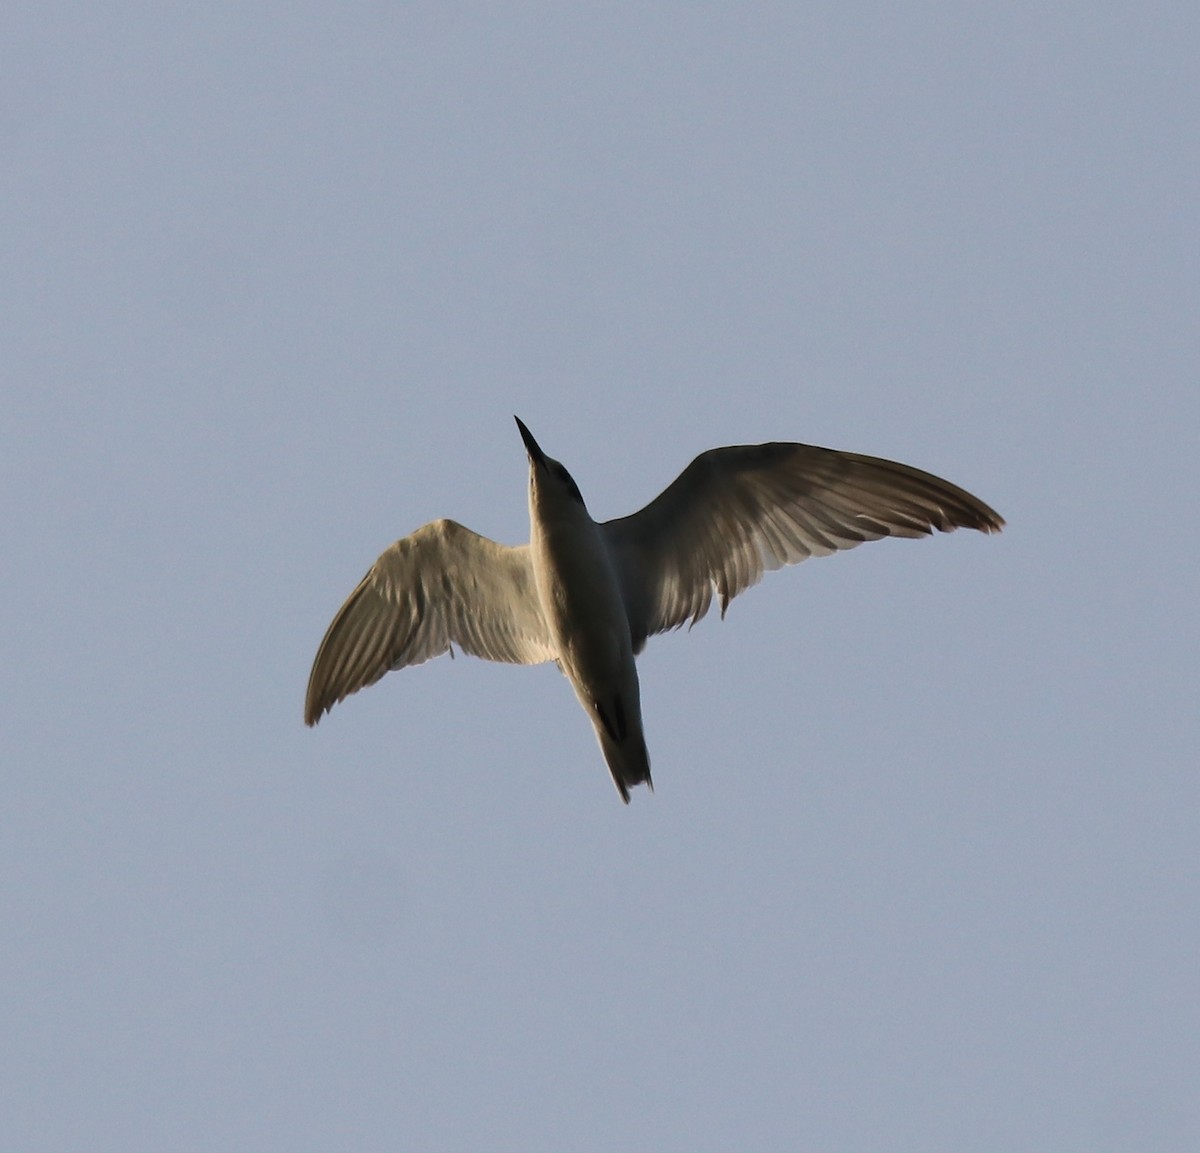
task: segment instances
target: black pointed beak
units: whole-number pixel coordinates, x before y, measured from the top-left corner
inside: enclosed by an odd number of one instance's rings
[[[514,416],[517,425],[531,461],[544,466],[546,457],[525,425],[518,417]]]

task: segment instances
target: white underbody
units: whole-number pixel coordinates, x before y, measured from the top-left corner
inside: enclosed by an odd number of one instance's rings
[[[643,732],[638,681],[628,619],[616,571],[603,534],[580,503],[539,508],[531,501],[531,558],[540,602],[557,652],[557,662],[591,721],[618,790],[627,800],[629,786],[651,779]]]

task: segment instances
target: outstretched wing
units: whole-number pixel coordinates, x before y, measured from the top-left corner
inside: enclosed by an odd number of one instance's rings
[[[883,459],[792,443],[717,448],[700,454],[667,489],[638,513],[602,525],[616,560],[637,652],[649,636],[701,618],[708,612],[715,589],[723,615],[730,600],[761,579],[763,572],[888,536],[915,537],[965,526],[986,532],[999,531],[1005,522],[996,512],[963,489],[923,471]]]
[[[390,546],[378,559],[336,615],[319,648],[309,680],[304,717],[309,726],[347,696],[380,679],[387,671],[421,663],[450,650],[452,642],[471,655],[505,663],[536,664],[556,657],[536,591],[528,546],[507,548],[452,521],[443,519],[426,525]]]

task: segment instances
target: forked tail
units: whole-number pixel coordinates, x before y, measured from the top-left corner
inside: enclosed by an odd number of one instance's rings
[[[603,725],[597,725],[596,730],[601,749],[620,797],[627,805],[630,799],[629,789],[643,782],[653,791],[648,752],[642,731],[628,733],[618,742]]]

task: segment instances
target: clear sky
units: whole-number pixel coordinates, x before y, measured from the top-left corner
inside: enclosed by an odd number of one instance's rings
[[[0,644],[0,1148],[39,1151],[617,1150],[1162,1151],[1200,1148],[1200,559],[1194,522],[1200,452],[1200,10],[1186,3],[212,4],[39,3],[9,2],[0,18],[0,381]],[[770,576],[718,619],[651,642],[639,665],[656,789],[619,804],[587,721],[558,672],[446,659],[387,677],[308,731],[300,718],[309,665],[334,610],[388,542],[443,514],[508,543],[527,539],[526,464],[513,413],[573,472],[598,519],[634,511],[705,447],[785,438],[891,457],[947,476],[998,508],[1007,532],[877,544]]]

